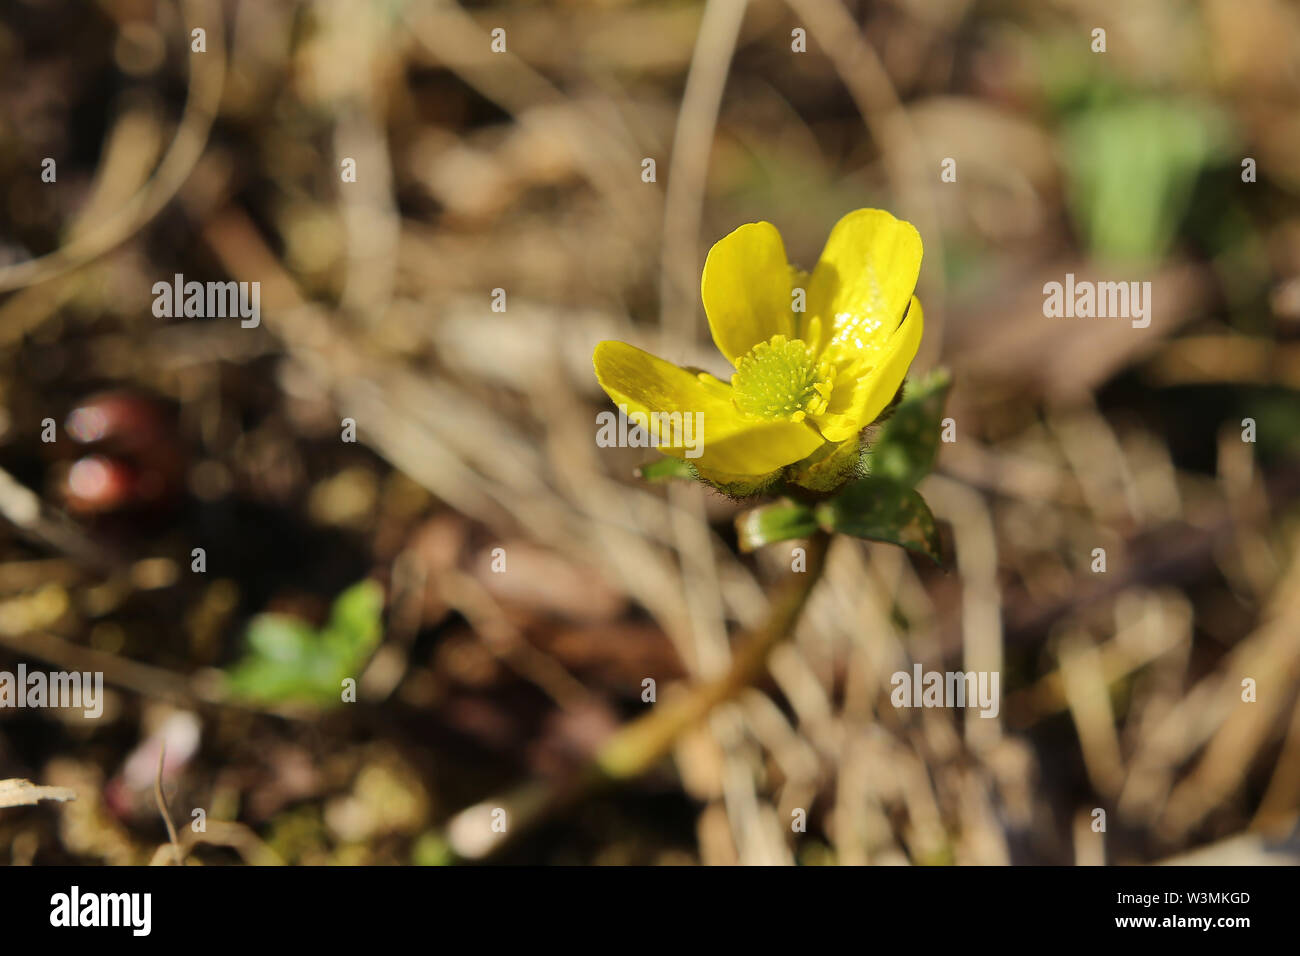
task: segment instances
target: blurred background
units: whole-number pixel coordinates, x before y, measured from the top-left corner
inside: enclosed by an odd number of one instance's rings
[[[0,709],[0,776],[74,789],[75,801],[0,810],[0,859],[17,864],[166,862],[168,835],[153,793],[158,772],[190,862],[436,864],[459,859],[558,864],[1123,864],[1167,861],[1296,862],[1300,783],[1300,164],[1300,9],[1284,0],[999,0],[571,2],[13,0],[0,13],[0,666],[104,672],[105,712]],[[950,566],[941,569],[890,546],[839,539],[801,623],[765,678],[676,739],[670,758],[639,779],[553,801],[612,731],[728,666],[737,633],[760,622],[791,561],[787,544],[742,556],[732,524],[740,506],[696,484],[650,485],[634,476],[652,452],[597,448],[593,344],[615,337],[722,375],[698,298],[707,247],[742,222],[767,219],[781,229],[792,262],[811,268],[834,221],[861,206],[885,207],[921,230],[926,337],[912,373],[948,366],[955,436],[920,489],[941,520]],[[890,706],[891,674],[926,669],[1000,671],[1000,714]],[[1152,282],[1152,322],[1044,317],[1043,283],[1077,279]],[[260,282],[262,320],[155,317],[153,283],[185,280]],[[482,814],[507,807],[511,840],[495,837]],[[338,675],[357,676],[357,702],[338,703]]]

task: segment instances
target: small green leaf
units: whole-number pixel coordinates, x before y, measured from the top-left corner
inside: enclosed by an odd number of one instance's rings
[[[429,830],[420,835],[411,848],[411,859],[413,864],[419,866],[444,866],[451,865],[455,859],[454,852],[437,831]]]
[[[281,663],[250,656],[241,661],[227,672],[227,687],[234,696],[243,699],[262,701],[277,701],[301,699],[311,694],[311,684],[298,673]]]
[[[932,468],[939,444],[942,416],[951,380],[949,373],[941,368],[920,381],[908,381],[904,396],[891,417],[886,421],[865,457],[869,475],[894,481],[907,488],[914,487]]]
[[[258,655],[270,661],[294,662],[300,660],[307,651],[314,636],[312,628],[300,619],[277,613],[263,613],[253,618],[246,633],[248,645]]]
[[[375,581],[365,580],[350,587],[340,594],[332,606],[330,618],[322,637],[340,659],[348,663],[363,662],[378,643],[381,636],[380,620],[384,597],[382,587]]]
[[[807,537],[817,531],[818,525],[813,510],[804,505],[787,501],[782,501],[755,508],[738,516],[736,522],[739,546],[742,551],[749,552],[767,544],[790,539]]]
[[[937,563],[942,563],[938,531],[934,517],[925,501],[914,489],[893,480],[873,476],[852,483],[836,497],[816,506],[816,520],[826,531],[844,533],[852,536],[896,544],[929,557]]]
[[[382,638],[381,620],[384,597],[382,587],[369,579],[344,590],[333,603],[328,623],[319,633],[304,622],[282,614],[259,614],[250,621],[246,633],[247,653],[227,671],[228,688],[236,697],[271,702],[299,702],[325,706],[339,703],[343,678],[358,676]]]
[[[637,472],[637,477],[653,482],[664,481],[675,479],[685,479],[694,480],[697,476],[690,464],[684,460],[665,455],[659,459],[641,467]]]

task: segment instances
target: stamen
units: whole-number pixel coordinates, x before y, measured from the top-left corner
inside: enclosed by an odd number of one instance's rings
[[[739,361],[736,372],[732,375],[733,400],[740,411],[759,418],[802,422],[809,414],[816,415],[825,411],[832,388],[832,371],[828,363],[815,363],[807,345],[801,339],[789,339],[784,335],[776,335],[766,342],[759,343]]]

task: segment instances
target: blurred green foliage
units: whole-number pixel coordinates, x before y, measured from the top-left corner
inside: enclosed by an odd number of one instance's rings
[[[335,599],[326,625],[318,631],[298,618],[276,613],[263,613],[253,618],[246,632],[247,654],[227,671],[229,690],[237,697],[269,703],[305,703],[324,707],[340,704],[342,680],[357,677],[382,638],[383,589],[374,581],[366,580],[349,587]]]
[[[1166,254],[1188,209],[1195,181],[1205,166],[1219,157],[1226,137],[1222,118],[1215,110],[1196,101],[1163,97],[1110,99],[1102,96],[1066,119],[1061,134],[1069,178],[1071,214],[1093,253],[1101,258],[1150,262]]]
[[[903,398],[892,416],[886,420],[878,437],[871,445],[865,456],[867,475],[890,479],[909,488],[914,487],[932,468],[940,440],[942,413],[951,383],[950,373],[941,369],[920,380],[906,381]]]

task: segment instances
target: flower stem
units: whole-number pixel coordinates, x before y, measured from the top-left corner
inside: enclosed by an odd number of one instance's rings
[[[453,818],[446,831],[452,851],[463,858],[482,858],[505,844],[504,837],[485,845],[475,840],[473,850],[455,834],[464,831],[470,819],[482,820],[485,808],[505,808],[510,823],[506,835],[512,840],[537,823],[611,785],[634,779],[654,767],[670,750],[683,733],[700,723],[716,706],[732,699],[763,676],[771,653],[794,628],[824,568],[830,536],[818,530],[808,541],[806,571],[792,574],[774,600],[767,619],[738,650],[726,675],[694,686],[617,731],[598,751],[583,769],[564,785],[552,789],[529,785],[495,801],[485,801]]]
[[[632,722],[615,734],[599,751],[593,761],[593,768],[613,780],[627,780],[644,773],[668,752],[683,732],[700,721],[717,705],[733,698],[762,677],[771,653],[780,642],[791,633],[823,569],[830,536],[820,530],[809,539],[806,571],[792,575],[774,602],[767,619],[735,656],[728,672],[717,679],[698,685],[683,695],[657,706],[648,714]]]

